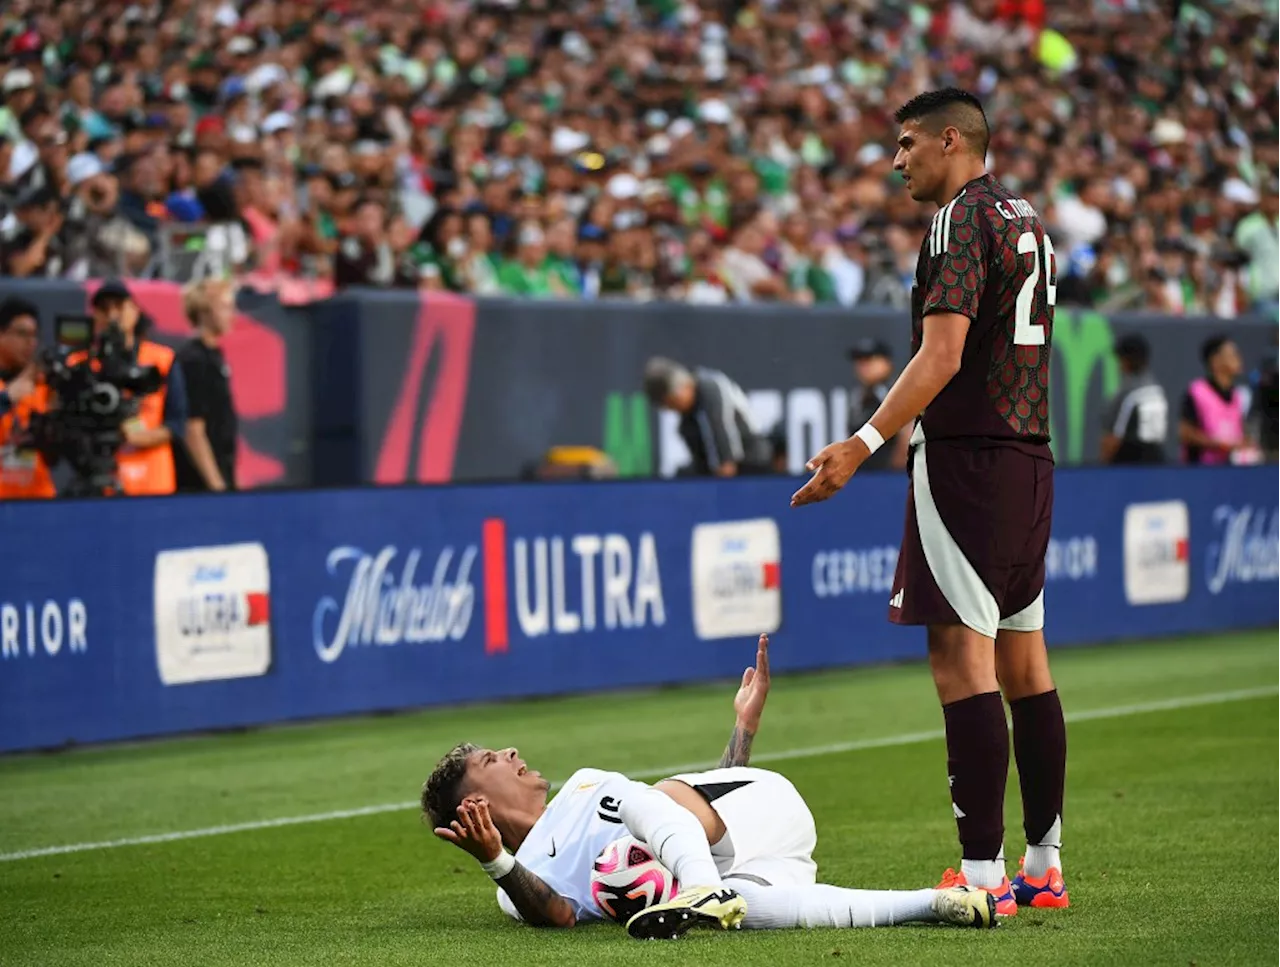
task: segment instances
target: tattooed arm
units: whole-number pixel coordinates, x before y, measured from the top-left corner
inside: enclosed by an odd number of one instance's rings
[[[741,686],[734,700],[734,707],[736,718],[735,726],[720,763],[720,767],[743,766],[748,764],[753,740],[757,732],[770,684],[768,654],[769,637],[762,634],[759,638],[755,666],[747,668],[744,672]]]
[[[495,881],[511,901],[522,920],[534,926],[567,928],[575,925],[576,916],[571,903],[516,860],[511,870]],[[491,818],[487,801],[482,798],[472,798],[463,801],[457,808],[458,819],[434,830],[436,836],[459,847],[483,864],[496,862],[504,852],[501,836]]]
[[[732,732],[728,743],[718,767],[744,766],[749,763],[751,748],[754,734],[740,724],[736,724]]]
[[[496,881],[512,902],[524,921],[533,926],[567,928],[575,925],[576,919],[572,906],[567,900],[517,861],[511,872]]]

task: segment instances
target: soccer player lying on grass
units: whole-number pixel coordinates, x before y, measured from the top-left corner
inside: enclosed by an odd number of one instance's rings
[[[760,636],[755,667],[746,669],[734,703],[736,724],[718,769],[674,776],[650,786],[615,772],[580,768],[548,803],[549,782],[523,762],[515,748],[496,751],[459,744],[437,766],[422,788],[422,807],[437,836],[472,854],[499,885],[498,904],[509,916],[537,926],[571,927],[579,920],[604,918],[592,897],[593,863],[606,846],[627,833],[644,842],[685,889],[668,902],[651,905],[627,920],[628,934],[639,939],[678,937],[692,926],[761,928],[886,926],[915,921],[989,927],[995,924],[994,900],[987,892],[969,887],[907,891],[854,890],[816,883],[816,830],[812,814],[794,786],[780,774],[746,766],[769,688],[768,638]]]

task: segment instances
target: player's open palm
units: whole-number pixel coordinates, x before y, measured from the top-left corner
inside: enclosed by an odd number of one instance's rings
[[[448,828],[438,826],[434,831],[436,836],[459,847],[483,863],[492,861],[499,856],[503,848],[500,834],[491,818],[487,801],[483,799],[467,799],[457,807],[458,819],[451,822]]]
[[[851,441],[840,441],[827,446],[808,462],[806,466],[813,474],[811,478],[791,499],[791,506],[795,507],[818,502],[828,499],[841,489],[859,468],[863,458]],[[866,452],[864,445],[860,451],[864,456]]]
[[[770,686],[768,651],[769,638],[763,633],[759,638],[755,666],[747,668],[744,672],[741,685],[734,701],[734,709],[738,722],[754,734],[757,730]]]

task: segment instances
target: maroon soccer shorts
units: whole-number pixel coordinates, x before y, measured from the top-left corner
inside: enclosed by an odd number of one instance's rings
[[[1031,631],[1043,629],[1045,561],[1049,541],[1053,500],[1053,462],[1013,446],[975,446],[975,441],[923,442],[913,447],[905,530],[898,561],[889,613],[891,622],[907,625],[962,624],[994,639],[998,630]]]

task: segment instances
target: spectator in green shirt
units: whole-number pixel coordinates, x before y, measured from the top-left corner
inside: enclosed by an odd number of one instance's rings
[[[1278,203],[1276,185],[1271,185],[1263,195],[1259,209],[1241,220],[1235,229],[1234,238],[1235,245],[1248,256],[1247,285],[1249,296],[1256,311],[1276,313],[1277,301],[1280,296],[1280,236],[1277,223]]]
[[[577,260],[576,222],[572,217],[562,217],[554,222],[548,230],[546,238],[549,253],[546,262],[554,278],[558,280],[564,290],[564,294],[576,298],[583,294],[583,274]]]
[[[564,284],[554,273],[552,267],[548,264],[546,240],[541,228],[535,223],[529,221],[520,228],[517,239],[517,249],[515,258],[503,262],[499,270],[499,283],[504,294],[535,297],[565,296],[569,294]]]

